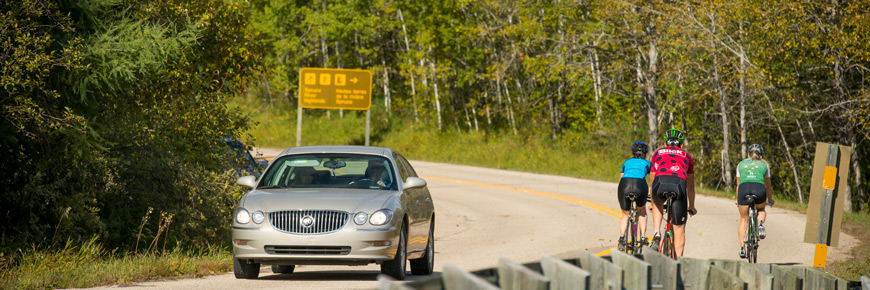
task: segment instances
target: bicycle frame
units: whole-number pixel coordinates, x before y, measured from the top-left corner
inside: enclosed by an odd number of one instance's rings
[[[674,235],[672,221],[672,202],[676,195],[675,193],[668,192],[666,201],[663,208],[663,215],[666,216],[666,225],[665,232],[662,238],[658,251],[663,254],[673,259],[676,259],[676,252],[674,246]]]
[[[757,263],[757,256],[758,242],[760,239],[758,238],[757,227],[758,224],[757,219],[757,206],[755,203],[755,195],[747,196],[747,200],[750,204],[749,209],[749,215],[747,223],[748,223],[745,237],[744,238],[744,246],[746,253],[746,257],[749,263]]]
[[[638,225],[636,196],[629,197],[631,205],[626,230],[623,236],[623,244],[619,245],[620,250],[629,254],[640,254],[642,251],[642,242],[639,240],[641,236],[640,233],[640,228]]]

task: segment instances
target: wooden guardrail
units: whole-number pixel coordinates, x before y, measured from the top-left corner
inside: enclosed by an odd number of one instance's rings
[[[451,264],[446,264],[442,272],[411,282],[394,281],[385,275],[378,276],[379,288],[383,290],[422,289],[430,290],[441,289],[453,290],[524,289],[554,290],[573,289],[645,290],[656,289],[685,289],[784,290],[870,290],[870,277],[861,277],[861,281],[848,281],[834,276],[814,267],[770,264],[755,264],[734,260],[705,260],[689,258],[674,260],[652,251],[639,255],[630,255],[620,252],[614,252],[609,256],[599,257],[585,251],[579,251],[577,258],[561,260],[548,255],[543,255],[541,261],[536,263],[519,264],[503,258],[498,260],[498,267],[471,272],[459,268]]]

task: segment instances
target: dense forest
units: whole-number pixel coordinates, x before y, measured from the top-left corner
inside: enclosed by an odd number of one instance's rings
[[[852,146],[848,204],[852,210],[869,211],[870,193],[867,189],[870,149],[870,3],[863,1],[611,1],[424,1],[110,0],[71,1],[15,0],[0,3],[0,81],[2,85],[0,135],[2,178],[0,251],[63,239],[100,235],[103,242],[114,247],[131,247],[141,235],[149,241],[168,229],[171,243],[225,242],[229,216],[238,195],[224,139],[243,139],[250,119],[225,104],[232,98],[246,94],[274,107],[296,109],[299,67],[361,68],[374,71],[374,98],[388,119],[401,118],[446,131],[475,131],[524,137],[545,135],[553,139],[579,134],[591,138],[607,138],[600,130],[644,136],[643,141],[659,145],[665,128],[679,128],[688,134],[686,145],[697,161],[698,179],[707,188],[728,189],[734,186],[734,167],[752,142],[764,145],[773,168],[776,194],[806,203],[816,141]],[[138,230],[150,209],[165,227]],[[343,114],[321,110],[314,114]]]

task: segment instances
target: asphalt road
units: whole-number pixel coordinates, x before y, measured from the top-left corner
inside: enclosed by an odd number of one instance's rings
[[[616,184],[565,177],[416,161],[411,161],[417,172],[427,181],[435,203],[436,215],[435,270],[439,273],[447,262],[468,270],[495,267],[501,256],[520,263],[540,260],[542,253],[564,258],[576,257],[581,249],[604,255],[615,247],[618,235],[617,216]],[[338,266],[299,266],[293,275],[272,274],[269,267],[263,267],[258,280],[235,279],[232,273],[195,279],[138,283],[133,287],[155,289],[376,289],[379,265],[350,267]],[[699,214],[690,218],[687,224],[686,256],[705,259],[710,258],[737,259],[737,210],[732,200],[698,195],[696,203]],[[773,208],[768,211],[767,238],[760,243],[759,263],[783,263],[812,264],[814,245],[802,243],[806,216],[794,212]],[[857,243],[855,238],[841,233],[840,248],[830,248],[828,262],[844,259],[849,248]],[[422,276],[409,276],[410,281]]]

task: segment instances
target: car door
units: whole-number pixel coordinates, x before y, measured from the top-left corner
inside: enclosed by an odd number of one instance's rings
[[[434,210],[429,192],[427,187],[421,187],[423,188],[407,189],[405,191],[412,200],[413,208],[413,213],[409,215],[414,217],[415,220],[411,226],[415,240],[414,247],[409,246],[409,250],[413,248],[417,253],[422,254],[425,250],[427,240],[428,242],[429,226],[432,214]],[[397,154],[397,160],[407,172],[408,177],[418,177],[412,166],[401,154]],[[409,242],[411,240],[409,235]]]

